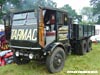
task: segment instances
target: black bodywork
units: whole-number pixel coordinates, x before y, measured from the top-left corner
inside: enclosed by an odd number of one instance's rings
[[[59,72],[64,66],[65,58],[67,57],[66,55],[72,52],[76,54],[80,54],[82,55],[86,53],[86,52],[90,50],[91,46],[91,44],[90,37],[95,34],[95,28],[94,26],[86,25],[72,24],[72,19],[69,18],[67,12],[61,10],[55,9],[46,8],[42,7],[39,7],[39,8],[35,10],[21,12],[15,13],[14,12],[15,20],[13,16],[12,22],[11,35],[10,48],[14,51],[14,61],[18,64],[28,63],[31,59],[42,60],[46,62],[47,67],[48,71],[52,73],[57,72]],[[29,17],[30,12],[32,15]],[[19,17],[19,16],[21,16],[20,20]],[[34,17],[34,18],[32,17],[33,15]],[[16,16],[17,14],[17,18]]]
[[[69,42],[69,27],[68,22],[69,24],[69,19],[66,12],[64,12],[60,10],[55,9],[53,10],[49,8],[43,8],[43,7],[35,10],[36,12],[37,14],[36,18],[37,18],[37,25],[36,30],[37,28],[37,33],[35,33],[35,35],[37,38],[37,40],[35,41],[33,41],[29,39],[28,38],[24,40],[24,39],[21,38],[25,35],[23,34],[19,35],[17,34],[21,34],[20,33],[19,29],[23,30],[23,28],[25,32],[25,29],[34,29],[34,27],[36,24],[34,25],[21,25],[23,26],[16,25],[12,25],[11,32],[11,37],[10,46],[12,50],[13,48],[14,52],[18,51],[22,53],[23,53],[23,57],[26,52],[26,54],[33,53],[35,56],[36,54],[36,56],[35,59],[41,59],[41,56],[45,56],[43,55],[44,53],[48,54],[52,53],[54,49],[58,46],[62,47],[67,53],[67,51],[66,47],[67,49],[69,45],[70,47]],[[55,22],[50,23],[50,24],[46,24],[47,21],[51,18],[53,17],[49,16],[53,14],[54,16]],[[33,12],[34,10],[31,10],[32,11],[28,11],[13,13],[16,14],[25,13],[29,12]],[[40,29],[41,27],[44,31],[43,32],[43,36],[41,35],[40,30],[42,29]],[[46,12],[45,15],[42,15],[44,17],[41,17],[41,13],[43,14],[43,12]],[[59,16],[60,13],[62,18],[62,14],[64,18],[65,19],[62,19]],[[46,29],[48,30],[45,29],[50,26],[51,25],[51,26],[50,30]],[[43,44],[40,44],[39,40],[40,42],[40,40],[44,43],[44,47]],[[45,26],[41,26],[41,22],[43,25]],[[61,22],[60,21],[59,23],[60,19],[62,20]],[[60,37],[63,36],[65,37]],[[42,21],[43,19],[43,23]],[[52,28],[53,27],[55,28]],[[41,38],[42,37],[44,38]],[[50,39],[52,40],[49,40]],[[37,58],[36,57],[39,57]]]
[[[86,38],[88,38],[94,35],[95,35],[95,26],[91,25],[85,25],[73,24],[72,28],[73,26],[72,31],[72,39],[76,40],[80,40]]]
[[[72,20],[68,17],[67,12],[61,10],[48,8],[42,7],[39,8],[39,9],[28,11],[13,13],[16,14],[31,12],[36,11],[37,15],[36,17],[37,19],[37,24],[34,25],[30,25],[17,26],[18,25],[14,26],[12,24],[12,29],[11,29],[13,32],[13,29],[33,29],[35,28],[33,27],[37,25],[36,30],[37,28],[37,33],[35,33],[36,38],[37,37],[36,41],[33,41],[27,38],[26,40],[21,39],[23,40],[17,38],[16,40],[16,36],[12,40],[13,35],[11,35],[11,48],[13,48],[15,52],[18,51],[23,53],[23,57],[25,52],[26,53],[28,53],[26,54],[32,53],[37,57],[40,59],[42,57],[48,56],[47,55],[52,53],[55,48],[59,46],[59,47],[63,48],[66,53],[70,52],[70,50],[73,44],[76,40],[81,40],[87,38],[91,38],[89,37],[95,34],[95,28],[94,26],[84,25],[72,24]],[[47,21],[52,18],[51,14],[52,16],[53,14],[53,19],[55,20],[50,23],[50,21]],[[14,34],[14,35],[18,35],[16,34],[18,33]],[[23,35],[25,34],[21,35],[21,36],[25,36]],[[77,44],[76,42],[75,44]],[[35,59],[37,59],[36,57]],[[19,33],[20,35],[20,32]]]

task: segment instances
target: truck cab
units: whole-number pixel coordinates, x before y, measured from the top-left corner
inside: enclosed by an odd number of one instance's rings
[[[38,60],[45,60],[46,62],[47,67],[50,73],[51,72],[57,72],[61,70],[63,68],[65,60],[65,57],[69,50],[68,50],[70,46],[69,41],[69,39],[70,35],[68,35],[69,31],[69,19],[67,13],[67,12],[56,9],[47,8],[43,7],[39,7],[38,9],[25,11],[19,12],[14,13],[12,19],[11,29],[11,33],[10,46],[11,48],[14,52],[14,59],[17,64],[20,64],[27,63],[31,60],[33,59]]]

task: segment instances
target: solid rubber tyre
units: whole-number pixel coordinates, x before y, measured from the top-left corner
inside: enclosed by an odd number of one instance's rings
[[[86,54],[87,50],[87,44],[86,40],[82,40],[80,43],[80,47],[79,54],[82,55]]]
[[[90,52],[88,51],[92,50],[92,42],[89,38],[87,41],[87,52]]]
[[[62,70],[64,66],[65,60],[65,53],[63,49],[59,47],[56,47],[52,53],[52,54],[47,56],[46,61],[46,65],[49,72],[52,73],[58,72]]]

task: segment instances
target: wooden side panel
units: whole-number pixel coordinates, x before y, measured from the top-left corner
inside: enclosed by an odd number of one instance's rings
[[[43,14],[43,10],[41,8],[40,10],[39,14],[40,12],[39,17],[39,43],[43,48],[45,44],[44,35],[44,27]]]

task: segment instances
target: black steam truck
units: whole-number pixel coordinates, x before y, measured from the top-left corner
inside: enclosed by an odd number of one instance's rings
[[[10,46],[11,48],[14,52],[14,59],[15,63],[19,64],[23,64],[27,63],[31,60],[40,60],[40,61],[44,60],[46,64],[46,66],[49,72],[53,73],[58,72],[62,70],[64,66],[65,60],[66,59],[68,54],[71,52],[75,54],[83,55],[91,50],[91,43],[90,37],[95,34],[95,27],[91,25],[86,25],[72,24],[72,22],[68,15],[66,11],[63,11],[58,9],[54,9],[43,7],[39,7],[39,8],[32,10],[25,11],[21,12],[17,12],[13,13],[12,21],[11,26],[11,33]]]

